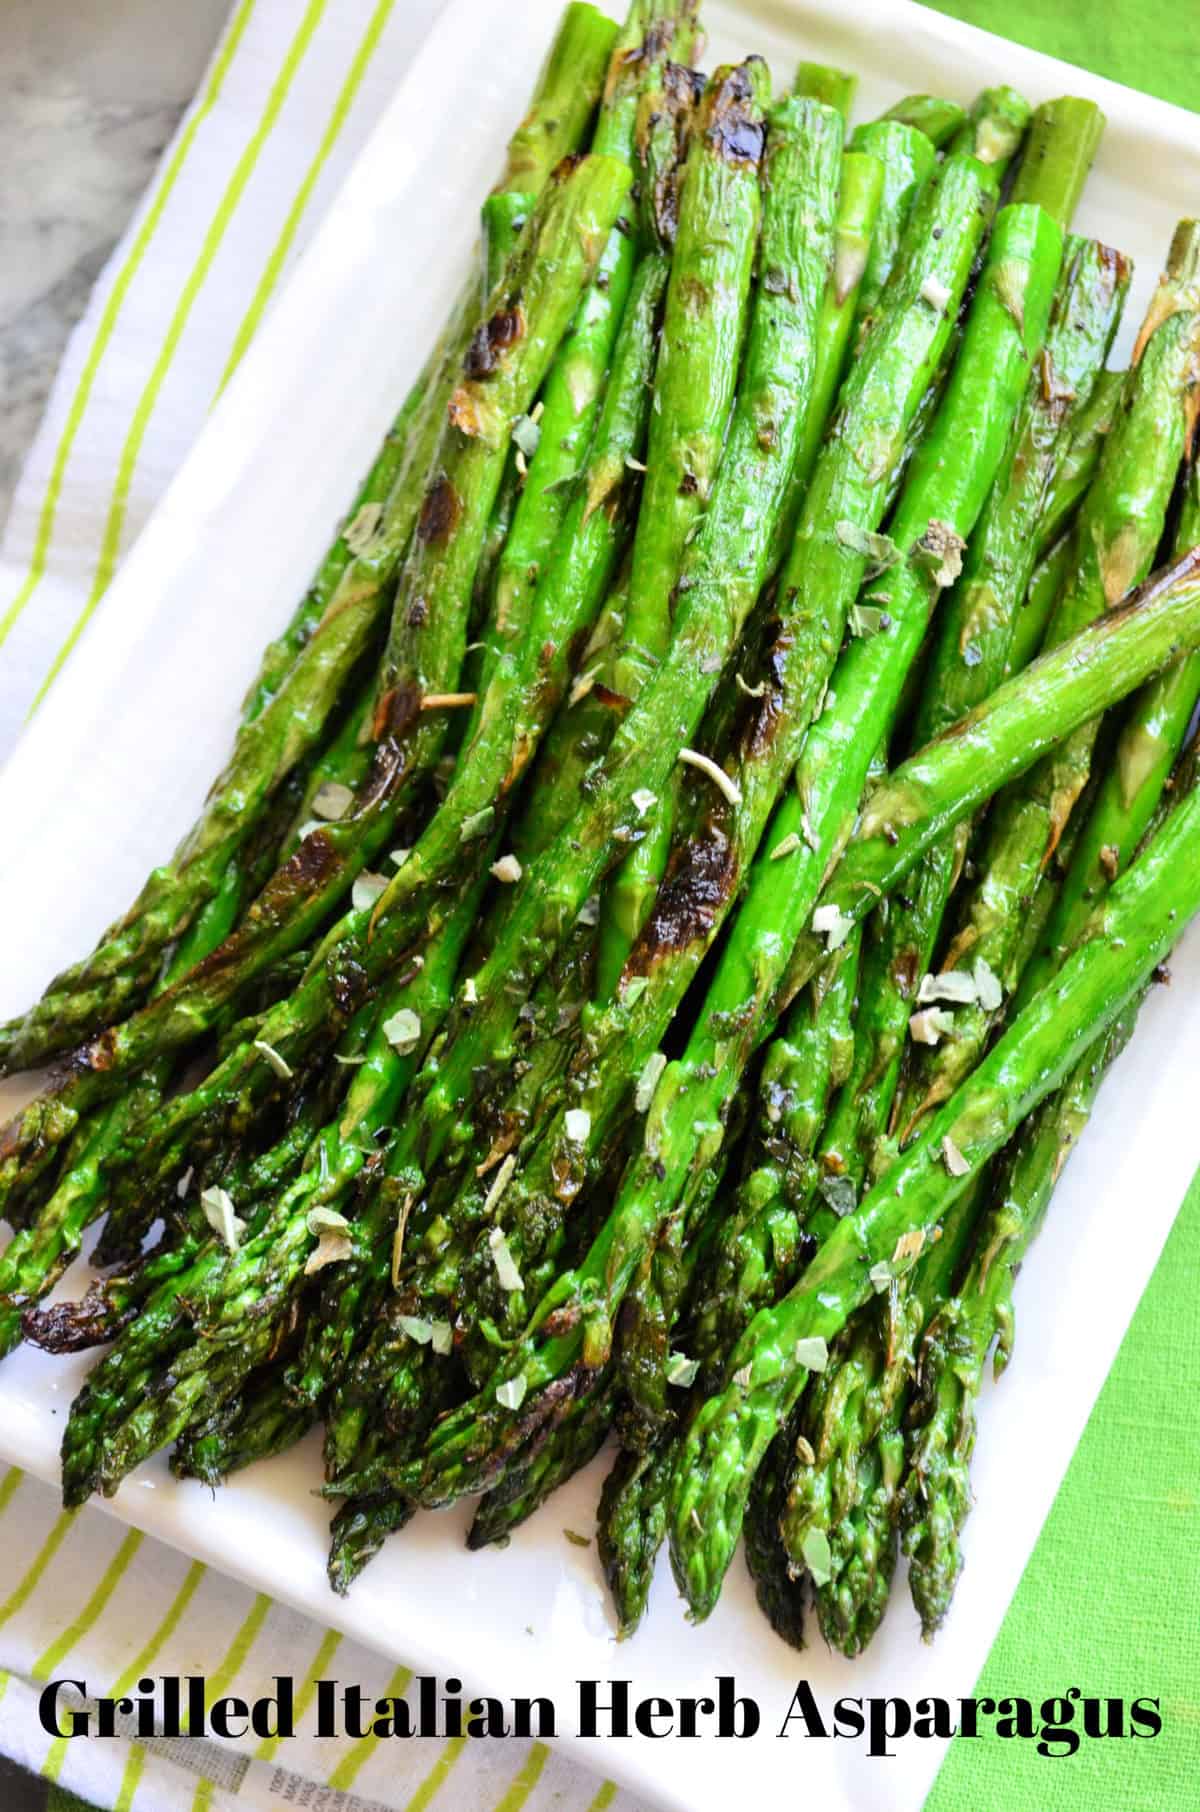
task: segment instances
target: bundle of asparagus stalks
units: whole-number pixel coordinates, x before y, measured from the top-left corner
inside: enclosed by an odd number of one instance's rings
[[[742,1529],[762,1608],[797,1643],[810,1604],[828,1641],[854,1654],[879,1625],[901,1547],[926,1633],[942,1622],[959,1572],[977,1398],[988,1357],[1009,1361],[1014,1278],[1156,969],[1200,903],[1200,790],[1187,738],[1200,690],[1200,489],[1191,444],[1200,379],[1200,223],[1181,222],[1126,372],[1105,369],[1131,278],[1122,253],[1069,231],[1103,125],[1095,105],[989,88],[968,107],[920,94],[851,129],[852,76],[806,63],[780,99],[761,59],[699,75],[696,0],[635,0],[623,26],[571,3],[483,214],[476,269],[307,594],[264,658],[228,761],[190,834],[96,946],[0,1035],[7,1070],[49,1066],[43,1088],[0,1143],[0,1349],[107,1347],[73,1405],[62,1448],[66,1503],[105,1493],[166,1445],[178,1475],[215,1482],[324,1424],[333,1585],[341,1592],[416,1508],[478,1495],[471,1546],[501,1540],[615,1435],[598,1536],[622,1631],[637,1625],[662,1543],[693,1617],[711,1611]],[[98,1221],[94,1279],[79,1300],[46,1300]]]

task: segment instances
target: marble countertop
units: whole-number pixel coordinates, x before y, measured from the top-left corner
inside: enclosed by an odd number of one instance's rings
[[[0,7],[0,65],[4,73],[5,106],[0,112],[0,475],[0,523],[7,514],[11,495],[71,330],[79,318],[98,274],[131,214],[199,80],[229,10],[230,0],[5,0]]]

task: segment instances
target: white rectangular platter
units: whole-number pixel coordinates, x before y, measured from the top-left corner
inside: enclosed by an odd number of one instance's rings
[[[553,1695],[569,1738],[577,1678],[629,1677],[636,1696],[702,1693],[723,1672],[763,1707],[764,1733],[752,1741],[580,1743],[579,1754],[664,1808],[702,1812],[748,1797],[839,1812],[917,1812],[942,1756],[940,1743],[908,1741],[892,1761],[869,1760],[859,1744],[775,1740],[798,1674],[808,1678],[823,1706],[841,1694],[968,1695],[1197,1162],[1193,1084],[1200,1050],[1200,935],[1176,953],[1174,987],[1153,997],[1057,1197],[1052,1218],[1020,1280],[1018,1355],[1002,1387],[985,1401],[965,1574],[947,1628],[926,1648],[901,1585],[881,1634],[865,1658],[850,1665],[817,1646],[800,1659],[777,1642],[755,1610],[740,1559],[712,1621],[698,1630],[684,1624],[665,1562],[638,1638],[617,1650],[595,1553],[567,1543],[562,1529],[590,1530],[603,1462],[563,1492],[500,1553],[463,1553],[464,1512],[423,1517],[392,1543],[345,1602],[324,1583],[325,1509],[311,1494],[319,1466],[312,1444],[235,1480],[219,1494],[171,1481],[161,1461],[143,1470],[110,1505],[114,1514],[422,1670],[459,1674],[471,1689]],[[0,1016],[20,1010],[58,967],[89,945],[190,822],[232,736],[237,702],[264,642],[287,617],[454,293],[475,234],[476,209],[553,27],[560,0],[452,0],[168,495],[124,563],[103,608],[0,779],[5,858],[0,911]],[[710,0],[708,63],[759,50],[782,88],[801,55],[859,71],[858,118],[870,117],[908,90],[969,98],[984,84],[1006,79],[1036,101],[1061,91],[1091,94],[1107,112],[1108,132],[1077,224],[1135,255],[1139,272],[1119,353],[1124,358],[1178,216],[1200,209],[1200,119],[898,0]],[[83,1367],[21,1352],[0,1368],[0,1456],[55,1479],[60,1417]]]

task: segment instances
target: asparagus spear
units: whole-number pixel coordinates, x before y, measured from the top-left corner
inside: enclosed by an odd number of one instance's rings
[[[657,82],[650,82],[639,99],[635,137],[640,186],[639,229],[647,247],[671,253],[678,230],[680,192],[695,115],[707,85],[701,72],[670,60],[660,67]]]
[[[800,506],[827,431],[833,430],[833,408],[845,374],[852,330],[859,314],[859,303],[885,184],[885,169],[877,156],[867,152],[848,150],[843,153],[834,230],[833,260],[823,293],[816,328],[815,361],[809,405],[804,417],[787,493],[776,524],[767,570],[773,572],[791,545]]]
[[[645,1450],[621,1449],[602,1489],[597,1521],[597,1541],[602,1567],[617,1610],[619,1635],[632,1635],[644,1613],[656,1559],[666,1535],[667,1519],[665,1493],[674,1448],[672,1440],[664,1439]]]
[[[746,1115],[744,1109],[734,1106],[734,1130],[727,1150],[706,1175],[694,1197],[669,1218],[644,1254],[623,1302],[615,1362],[617,1377],[624,1389],[619,1418],[621,1443],[646,1449],[675,1424],[679,1403],[677,1366],[683,1362],[671,1349],[680,1326],[693,1321],[694,1307],[689,1300],[698,1265],[719,1234],[724,1216],[719,1205]]]
[[[627,559],[578,662],[568,704],[553,723],[529,790],[530,803],[513,828],[513,849],[523,865],[549,845],[575,813],[586,773],[606,750],[617,721],[618,700],[608,682],[627,607],[630,573]],[[659,87],[650,82],[639,101],[636,137],[640,232],[650,255],[661,253],[669,258],[677,229],[680,169],[703,79],[670,61],[662,67]]]
[[[949,146],[967,122],[967,115],[961,106],[945,98],[924,94],[911,94],[902,98],[881,116],[885,120],[896,121],[923,133],[937,149]],[[954,143],[954,149],[978,156],[980,152],[972,142]]]
[[[557,1489],[596,1456],[611,1426],[613,1414],[612,1393],[602,1388],[580,1405],[575,1406],[537,1456],[530,1468],[506,1480],[502,1488],[481,1498],[468,1532],[467,1547],[474,1550],[503,1541]]]
[[[1107,436],[1120,412],[1126,377],[1125,372],[1105,370],[1097,378],[1088,401],[1074,420],[1070,441],[1051,479],[1044,501],[1038,539],[1038,557],[1045,557],[1070,528],[1076,511],[1091,486]]]
[[[1023,999],[1043,985],[1063,953],[1073,945],[1095,903],[1135,851],[1151,819],[1193,718],[1200,693],[1200,658],[1193,652],[1150,681],[1132,702],[1086,818],[1036,956],[1023,972],[1019,997]],[[1180,555],[1200,543],[1200,473],[1192,462],[1185,475],[1185,493],[1173,544]]]
[[[1019,672],[1035,658],[1045,641],[1047,627],[1071,566],[1073,536],[1069,530],[1051,547],[1035,566],[1023,605],[1015,620],[1005,676]]]
[[[469,370],[487,374],[467,377],[457,394],[456,415],[471,431],[447,423],[439,473],[422,506],[421,526],[397,596],[400,619],[417,618],[385,659],[387,722],[366,794],[352,814],[311,833],[250,914],[242,931],[212,954],[197,974],[74,1055],[70,1065],[22,1118],[26,1136],[58,1142],[83,1107],[116,1093],[122,1079],[151,1058],[192,1040],[235,989],[268,958],[303,941],[347,862],[361,857],[390,824],[388,806],[408,776],[428,769],[444,735],[445,711],[421,709],[423,698],[441,693],[461,662],[470,578],[500,477],[511,424],[530,404],[628,187],[630,170],[613,159],[591,158],[559,171],[529,224],[488,319],[520,326],[520,332],[480,330],[482,340]],[[339,992],[326,955],[345,969],[365,941],[371,914],[352,912],[329,934],[317,965],[314,990],[332,1007]],[[192,1096],[180,1098],[165,1117],[185,1120],[203,1105]],[[395,664],[404,652],[414,663],[401,682]],[[234,1060],[263,1068],[263,1057],[252,1050]],[[307,1021],[310,1038],[326,1025],[324,1013]],[[419,639],[416,647],[405,646],[406,634]],[[280,1050],[268,1030],[262,1040]]]
[[[874,157],[883,168],[883,184],[876,213],[866,264],[858,288],[855,322],[865,325],[873,320],[888,279],[896,263],[912,208],[935,167],[936,152],[931,140],[916,128],[897,121],[885,119],[858,126],[849,140],[849,150]]]
[[[798,1451],[803,1454],[808,1443],[799,1428],[799,1411],[770,1444],[757,1471],[748,1496],[742,1531],[745,1559],[754,1586],[757,1603],[774,1632],[797,1652],[805,1647],[806,1577],[793,1578],[780,1540],[779,1521],[784,1504],[786,1483],[796,1443],[805,1443]],[[662,1481],[660,1521],[662,1541],[667,1538],[666,1498],[671,1479],[671,1466],[667,1466]]]
[[[1065,95],[1041,104],[1034,114],[1010,197],[1015,204],[1036,199],[1059,219],[1069,219],[1086,182],[1103,130],[1103,116],[1093,102]],[[1029,119],[1025,104],[1015,97],[1020,104],[1014,116],[1010,107],[1011,133],[1019,140]],[[1025,122],[1017,132],[1014,117],[1025,111]],[[1011,95],[1011,91],[997,90],[989,93]]]
[[[312,1423],[311,1411],[290,1401],[286,1389],[286,1362],[280,1358],[247,1380],[246,1386],[185,1429],[171,1456],[171,1469],[177,1478],[195,1478],[214,1488],[234,1472],[286,1450],[304,1437]]]
[[[1031,1001],[956,1094],[940,1109],[882,1184],[838,1224],[800,1281],[776,1307],[761,1311],[729,1358],[726,1387],[699,1410],[673,1475],[670,1505],[671,1553],[676,1576],[694,1617],[704,1618],[713,1606],[739,1534],[747,1492],[766,1448],[847,1319],[874,1292],[907,1275],[961,1193],[1033,1108],[1067,1076],[1088,1047],[1101,1038],[1200,905],[1200,797],[1193,793],[1113,888],[1084,941],[1065,962],[1054,982]]]
[[[1,1059],[7,1069],[28,1068],[129,1007],[152,981],[158,956],[212,894],[237,843],[253,829],[256,801],[260,806],[320,734],[343,680],[360,652],[415,522],[425,472],[436,451],[441,424],[478,311],[472,278],[460,314],[466,326],[448,334],[444,358],[411,422],[404,458],[393,473],[389,456],[367,485],[370,495],[336,542],[285,645],[299,644],[289,667],[268,650],[268,671],[256,687],[231,760],[211,791],[201,817],[168,865],[153,872],[130,910],[108,931],[93,954],[55,979],[39,1007],[0,1034]],[[557,162],[580,144],[602,86],[616,33],[614,25],[593,7],[571,0],[521,126],[511,139],[500,186],[539,191]],[[369,515],[377,522],[383,501],[383,521],[377,538],[387,546],[366,563],[357,551]]]
[[[840,113],[844,124],[848,124],[858,79],[856,75],[833,66],[802,59],[797,65],[791,90],[795,95],[816,100]]]
[[[807,1459],[812,1450],[804,1431],[803,1418],[806,1405],[802,1399],[767,1449],[748,1494],[743,1531],[746,1560],[760,1608],[777,1634],[797,1650],[805,1646],[804,1623],[809,1587],[807,1568],[797,1571],[781,1541],[780,1520],[786,1504],[788,1484],[794,1465]],[[812,1211],[805,1224],[805,1260],[783,1269],[764,1298],[770,1305],[792,1284],[836,1225],[840,1212],[827,1200]],[[716,1366],[698,1387],[692,1409],[694,1415],[710,1391],[720,1388],[727,1353],[748,1325],[758,1304],[751,1298],[735,1319],[727,1336],[713,1352]],[[686,1436],[682,1434],[662,1473],[661,1488],[663,1504],[660,1514],[662,1539],[666,1540],[666,1501],[677,1459]],[[870,1305],[860,1313],[859,1319],[871,1313]]]
[[[1080,509],[1074,534],[1072,568],[1048,631],[1049,643],[1059,642],[1105,611],[1148,572],[1161,538],[1167,508],[1191,422],[1200,337],[1200,227],[1187,221],[1177,229],[1167,267],[1141,334],[1141,356],[1131,376],[1123,413],[1108,436],[1095,482]],[[963,914],[943,966],[985,963],[1009,996],[1018,981],[1014,960],[1023,918],[1022,906],[1052,855],[1090,770],[1098,720],[1082,726],[1000,803],[990,817],[980,876]],[[998,1012],[975,1001],[955,1010],[953,1037],[939,1043],[906,1088],[898,1116],[901,1138],[971,1069]]]
[[[622,640],[612,668],[613,688],[622,700],[634,700],[661,660],[671,636],[671,596],[687,541],[709,500],[724,446],[749,312],[751,272],[757,248],[760,213],[759,169],[768,86],[764,64],[755,60],[739,67],[719,69],[710,81],[699,110],[681,189],[679,223],[666,301],[646,459],[647,469],[634,545]],[[648,907],[675,803],[673,783],[652,809],[651,825],[609,882],[602,909],[596,988],[603,999],[612,989]],[[773,181],[770,136],[763,182]],[[781,154],[786,172],[787,138]]]
[[[1141,993],[1136,989],[1103,1036],[1091,1044],[1059,1090],[1044,1101],[1006,1152],[978,1238],[977,1249],[960,1287],[938,1311],[921,1344],[918,1396],[912,1411],[899,1506],[912,1595],[927,1639],[941,1626],[962,1567],[959,1537],[970,1508],[969,1468],[976,1437],[976,1404],[989,1352],[995,1343],[994,1375],[998,1378],[1012,1356],[1013,1286],[1020,1265],[1040,1227],[1059,1176],[1089,1118],[1105,1074],[1131,1034]]]
[[[502,279],[505,266],[515,247],[526,221],[536,202],[536,195],[522,191],[502,190],[487,196],[481,212],[482,261],[479,306],[481,313],[486,311],[490,295]]]
[[[686,539],[710,498],[732,405],[744,332],[760,216],[759,166],[762,159],[769,78],[760,58],[720,68],[709,81],[696,118],[680,192],[679,217],[655,378],[656,407],[650,423],[642,510],[634,543],[623,652],[614,668],[618,690],[632,698],[665,651],[670,631],[668,601]]]
[[[608,91],[628,49],[633,14],[623,33],[595,8],[570,0],[540,74],[529,111],[507,146],[505,164],[493,192],[497,197],[509,192],[537,196],[560,160],[585,145],[598,100]],[[462,363],[481,317],[477,281],[471,277],[462,293],[440,342],[440,356],[426,390],[401,467],[386,499],[384,526],[392,530],[398,557],[403,556],[417,513],[429,469],[436,454],[448,405],[460,380]]]
[[[509,536],[522,487],[522,474],[517,465],[517,447],[511,448],[474,575],[469,630],[473,635],[488,617],[496,582],[497,569]],[[536,198],[521,192],[501,191],[488,196],[481,211],[482,275],[479,309],[485,312],[490,294],[502,278],[504,267],[512,253]],[[354,785],[361,785],[367,774],[371,745],[370,733],[374,712],[374,688],[372,684],[362,702],[360,720],[365,759]],[[471,656],[479,651],[472,648],[464,664],[464,681],[470,672],[474,690],[478,684]]]
[[[613,79],[612,63],[626,47],[614,21],[583,0],[569,0],[540,72],[528,113],[508,142],[505,165],[496,185],[498,190],[522,190],[538,193],[562,156],[581,144],[605,84]]]
[[[1034,658],[1044,642],[1047,626],[1071,565],[1073,515],[1093,479],[1105,438],[1111,428],[1124,387],[1125,373],[1106,370],[1099,375],[1088,406],[1081,412],[1077,426],[1045,498],[1038,542],[1039,559],[1029,580],[1026,598],[1014,624],[1006,673],[1018,672]]]
[[[746,1168],[747,1176],[756,1176],[765,1164],[774,1171],[776,1187],[797,1204],[809,1195],[814,1180],[810,1159],[822,1126],[831,1093],[845,1080],[851,1056],[860,981],[861,931],[855,931],[837,953],[837,957],[792,1006],[785,1029],[768,1049],[757,1084],[758,1110],[757,1138]]]
[[[799,937],[763,1029],[825,959],[825,938],[837,940],[912,867],[932,841],[975,808],[1003,779],[1024,771],[1045,747],[1129,690],[1178,651],[1200,641],[1200,550],[1182,559],[1132,596],[1127,606],[1047,655],[901,769],[872,796],[854,839],[823,895],[830,914]],[[611,1321],[642,1250],[648,1224],[663,1197],[676,1198],[686,1173],[719,1150],[720,1124],[703,1098],[718,1078],[684,1080],[681,1066],[663,1075],[647,1123],[645,1149],[666,1175],[643,1178],[636,1159],[615,1210],[581,1266],[562,1275],[540,1304],[527,1334],[499,1369],[505,1375],[443,1421],[423,1462],[397,1469],[392,1482],[432,1503],[488,1486],[501,1474],[508,1458],[536,1439],[546,1416],[559,1414],[565,1396],[580,1394],[609,1351]],[[706,1134],[699,1153],[693,1127],[670,1143],[662,1135],[684,1100]],[[506,1403],[518,1395],[524,1412],[514,1415]],[[506,1393],[496,1404],[494,1387]]]
[[[357,1575],[382,1546],[388,1535],[402,1529],[412,1517],[415,1508],[408,1500],[397,1497],[388,1497],[368,1502],[354,1502],[345,1504],[334,1519],[328,1569],[329,1586],[340,1596],[345,1596]]]
[[[689,1409],[686,1393],[704,1350],[686,1330],[696,1322],[697,1306],[690,1298],[698,1270],[703,1273],[712,1247],[721,1234],[721,1201],[727,1166],[714,1166],[687,1212],[672,1217],[632,1281],[623,1308],[616,1365],[629,1390],[629,1402],[620,1409],[619,1430],[622,1446],[603,1490],[597,1521],[598,1549],[616,1606],[621,1636],[633,1632],[644,1610],[657,1552],[665,1535],[664,1491],[672,1452]],[[597,1394],[589,1392],[572,1408],[571,1417],[586,1415]],[[687,1350],[672,1350],[681,1337]],[[561,1437],[555,1432],[548,1443],[552,1448]]]
[[[939,614],[916,717],[914,740],[919,747],[947,728],[1001,682],[1042,533],[1041,514],[1058,465],[1092,389],[1119,320],[1130,276],[1127,262],[1095,241],[1070,240],[1045,345],[1030,375],[1024,400],[990,496],[969,546],[961,576]],[[856,1188],[872,1170],[879,1143],[888,1128],[919,981],[926,973],[963,852],[961,832],[928,854],[906,900],[893,902],[869,933],[852,1067],[820,1142],[823,1169],[851,1179]]]
[[[968,115],[948,142],[948,153],[970,154],[987,164],[997,166],[1001,175],[1020,148],[1031,120],[1032,110],[1025,98],[1007,85],[984,89],[976,98]],[[1013,193],[1012,199],[1030,199]]]
[[[632,221],[622,217],[613,229],[559,355],[551,368],[538,403],[538,421],[521,423],[520,461],[527,464],[509,535],[496,565],[494,607],[485,630],[485,653],[478,684],[481,694],[507,651],[519,649],[527,634],[536,586],[568,508],[570,482],[582,468],[637,260],[637,237]],[[637,0],[615,47],[591,151],[632,164],[639,103],[656,89],[669,54],[689,55],[695,39],[692,0]],[[472,728],[478,726],[484,706],[481,699]]]

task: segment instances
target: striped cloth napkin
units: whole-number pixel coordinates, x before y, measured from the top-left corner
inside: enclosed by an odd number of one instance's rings
[[[131,226],[107,266],[70,345],[16,496],[0,556],[0,756],[8,749],[86,630],[102,634],[107,583],[187,450],[432,22],[440,0],[238,0],[204,79]],[[300,1729],[311,1729],[311,1686],[319,1676],[358,1682],[372,1698],[405,1695],[411,1674],[93,1510],[62,1516],[50,1488],[10,1470],[0,1489],[0,1752],[93,1804],[126,1812],[268,1812],[301,1806],[328,1812],[415,1812],[428,1806],[466,1812],[638,1812],[633,1800],[580,1768],[564,1751],[510,1739],[387,1742],[297,1738],[253,1744],[185,1740],[55,1742],[40,1729],[36,1702],[46,1679],[79,1678],[94,1694],[121,1695],[145,1675],[204,1674],[212,1697],[232,1692],[249,1699],[271,1692],[277,1673],[295,1677]]]
[[[320,1812],[554,1812],[640,1812],[636,1800],[581,1768],[566,1748],[512,1739],[322,1739],[313,1735],[313,1686],[320,1677],[359,1685],[369,1700],[410,1695],[413,1675],[360,1646],[94,1510],[63,1514],[52,1489],[14,1469],[0,1475],[0,1550],[19,1561],[0,1573],[0,1750],[95,1806],[124,1812],[280,1812],[300,1807]],[[48,1679],[84,1681],[92,1697],[134,1693],[141,1677],[204,1674],[209,1702],[228,1693],[249,1700],[274,1693],[276,1674],[295,1680],[296,1737],[232,1743],[197,1739],[56,1741],[42,1730],[38,1717],[39,1695]]]

